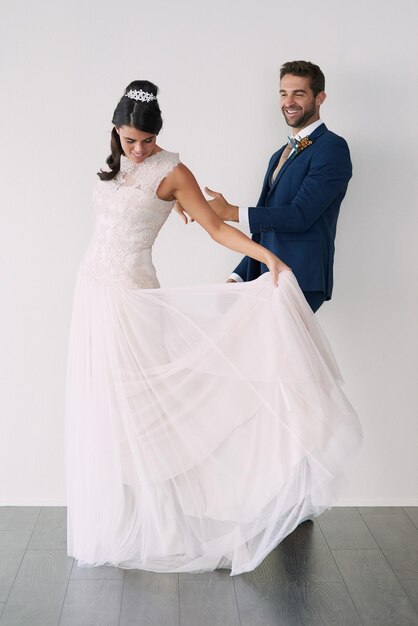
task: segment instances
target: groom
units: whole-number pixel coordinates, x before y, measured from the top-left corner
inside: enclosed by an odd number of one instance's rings
[[[334,241],[339,210],[352,174],[352,168],[348,146],[345,140],[327,129],[320,117],[320,107],[326,98],[324,75],[318,66],[306,61],[285,62],[280,71],[280,107],[287,124],[291,129],[288,144],[274,153],[270,160],[264,180],[260,197],[256,207],[240,207],[229,204],[221,194],[206,188],[206,192],[213,198],[209,204],[223,220],[248,225],[253,239],[273,252],[291,267],[308,302],[314,312],[327,300],[331,298],[333,282]],[[251,281],[267,271],[267,266],[246,256],[234,271],[228,282]]]

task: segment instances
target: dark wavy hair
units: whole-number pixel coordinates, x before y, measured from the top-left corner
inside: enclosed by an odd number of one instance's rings
[[[149,102],[143,102],[127,97],[127,93],[131,90],[140,90],[157,96],[158,92],[158,87],[149,81],[139,80],[130,83],[126,88],[115,110],[112,118],[112,122],[114,126],[111,133],[111,153],[106,161],[111,171],[107,171],[99,170],[98,175],[102,181],[110,180],[114,178],[120,170],[120,160],[123,152],[119,136],[115,129],[123,126],[129,126],[141,131],[158,135],[162,127],[162,123],[161,111],[157,100],[153,100]]]
[[[319,66],[307,61],[300,60],[298,61],[285,62],[280,69],[280,80],[287,74],[295,75],[296,76],[309,77],[310,81],[310,85],[314,95],[316,97],[320,92],[325,90],[325,78],[323,73]]]

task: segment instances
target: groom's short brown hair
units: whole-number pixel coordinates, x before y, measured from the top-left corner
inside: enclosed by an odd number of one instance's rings
[[[307,61],[299,60],[297,61],[291,61],[283,64],[280,70],[280,79],[282,79],[284,75],[289,74],[297,76],[306,76],[310,78],[310,85],[315,97],[320,92],[325,90],[325,77],[319,66]]]

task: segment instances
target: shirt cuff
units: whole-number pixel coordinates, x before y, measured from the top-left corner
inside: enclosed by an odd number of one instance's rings
[[[238,223],[241,225],[246,226],[249,230],[249,218],[248,214],[249,212],[249,208],[247,207],[238,207]]]
[[[229,279],[232,279],[236,281],[237,283],[244,282],[241,276],[235,273],[232,273],[229,277]]]

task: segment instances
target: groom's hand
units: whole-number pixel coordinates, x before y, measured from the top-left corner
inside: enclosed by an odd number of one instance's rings
[[[222,194],[209,189],[208,187],[205,187],[205,192],[214,199],[207,201],[211,207],[215,212],[223,221],[226,221],[239,222],[238,207],[228,203]]]

